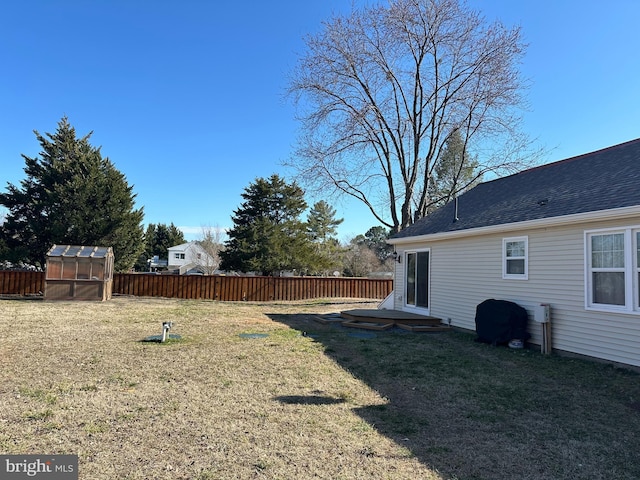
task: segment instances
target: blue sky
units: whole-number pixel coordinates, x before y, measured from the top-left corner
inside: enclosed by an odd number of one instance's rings
[[[0,189],[24,179],[22,154],[35,157],[40,151],[33,131],[52,132],[65,114],[80,136],[93,131],[92,140],[134,186],[138,204],[144,206],[146,223],[172,223],[184,228],[190,238],[197,238],[203,226],[230,227],[232,211],[240,205],[242,192],[255,178],[290,174],[281,163],[291,155],[297,128],[292,107],[283,97],[288,75],[304,47],[303,36],[316,31],[331,14],[349,12],[352,0],[288,0],[229,2],[194,0],[177,1],[99,0],[24,0],[4,3],[0,24]],[[507,25],[521,25],[528,49],[520,71],[532,84],[526,95],[529,105],[524,124],[526,133],[548,150],[545,162],[563,159],[640,137],[640,28],[640,3],[636,0],[538,0],[469,0],[469,5],[480,10],[490,20],[500,19]],[[344,219],[339,239],[346,240],[377,224],[373,216],[357,203],[327,199]],[[307,198],[309,205],[320,198]]]

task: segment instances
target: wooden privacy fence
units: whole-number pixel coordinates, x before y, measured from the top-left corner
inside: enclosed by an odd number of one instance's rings
[[[279,301],[302,300],[317,298],[355,298],[384,299],[393,289],[393,279],[342,278],[326,277],[271,277],[201,276],[197,275],[191,276],[144,274],[115,274],[113,280],[113,294],[191,299],[205,299],[225,301]],[[36,272],[0,271],[0,294],[14,294],[27,295],[42,292],[44,288],[44,273]]]
[[[247,277],[225,276],[195,276],[131,274],[115,274],[114,279],[113,292],[126,295],[196,299],[205,299],[225,301],[278,301],[301,300],[317,298],[357,298],[384,299],[391,292],[393,281],[389,279],[333,278],[317,277],[271,277],[253,276]]]
[[[44,272],[30,271],[0,271],[0,294],[13,294],[24,295],[37,294],[44,291],[44,281],[45,277]]]

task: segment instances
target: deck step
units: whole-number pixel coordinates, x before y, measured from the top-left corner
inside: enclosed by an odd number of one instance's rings
[[[395,319],[363,315],[353,315],[346,312],[341,312],[341,316],[343,317],[343,322],[346,318],[347,321],[360,322],[368,322],[393,325],[395,323]]]
[[[383,331],[396,326],[405,330],[415,332],[441,332],[451,330],[450,326],[443,324],[440,318],[393,310],[384,310],[378,309],[374,310],[360,309],[356,309],[333,314],[316,317],[316,321],[325,324],[336,323],[340,322],[344,327]]]
[[[396,326],[402,329],[414,332],[442,332],[451,330],[451,326],[440,324],[442,325],[427,325],[411,324],[397,323]]]
[[[392,323],[381,323],[361,321],[346,321],[341,324],[346,327],[356,328],[381,331],[389,329],[395,325]]]

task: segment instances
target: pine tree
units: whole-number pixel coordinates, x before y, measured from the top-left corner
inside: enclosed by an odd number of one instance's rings
[[[2,235],[10,251],[11,261],[22,261],[44,268],[46,251],[54,244],[98,245],[114,247],[116,271],[126,271],[132,267],[144,247],[142,226],[143,208],[135,209],[135,197],[123,174],[117,170],[108,158],[102,158],[100,150],[89,143],[91,133],[81,138],[76,137],[75,129],[70,125],[67,118],[63,116],[55,133],[43,136],[35,132],[42,149],[39,157],[31,158],[24,155],[26,177],[19,186],[8,184],[6,193],[0,194],[0,204],[8,209],[7,219],[2,227]]]
[[[314,204],[309,213],[307,222],[309,231],[314,242],[325,242],[336,236],[337,228],[345,219],[336,219],[336,210],[323,200],[321,200]]]
[[[144,235],[145,248],[143,252],[139,257],[136,263],[136,270],[141,271],[145,271],[148,267],[147,261],[157,255],[160,259],[168,259],[168,248],[181,244],[186,242],[183,232],[178,229],[172,222],[170,225],[162,224],[149,224]]]
[[[6,242],[2,236],[2,227],[5,221],[5,215],[0,212],[0,267],[2,267],[3,261],[8,259],[9,254],[9,250],[6,244]]]
[[[316,254],[316,264],[313,269],[315,273],[320,273],[325,274],[340,267],[340,262],[339,255],[341,251],[338,239],[335,237],[337,233],[337,227],[345,220],[336,218],[336,210],[323,200],[321,200],[314,204],[309,212],[307,222],[307,226],[310,237],[314,245]]]
[[[245,272],[259,272],[265,275],[273,275],[283,271],[307,271],[313,262],[313,249],[307,233],[305,223],[300,220],[301,215],[307,207],[302,189],[296,184],[288,184],[277,175],[272,175],[269,179],[259,178],[247,187],[242,195],[244,201],[234,213],[232,219],[234,226],[228,233],[229,238],[225,243],[225,248],[220,254],[222,262],[221,268],[225,270],[233,270]]]
[[[449,202],[456,196],[465,191],[471,188],[481,181],[481,176],[478,172],[479,163],[476,157],[471,157],[467,150],[466,146],[459,131],[455,129],[448,138],[442,151],[439,161],[434,170],[432,191],[431,189],[432,202],[429,211],[432,211]]]
[[[390,231],[382,226],[373,226],[364,235],[364,242],[367,247],[374,252],[379,261],[383,263],[391,256],[393,249],[386,241],[389,237]]]

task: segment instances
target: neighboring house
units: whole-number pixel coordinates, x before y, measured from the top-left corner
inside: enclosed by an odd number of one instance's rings
[[[161,268],[167,268],[168,266],[168,260],[166,259],[160,259],[158,255],[157,255],[147,260],[149,268],[149,271],[156,271]]]
[[[168,248],[168,271],[175,271],[180,274],[213,274],[219,263],[213,258],[196,242],[189,242]]]
[[[527,309],[530,319],[528,327],[533,343],[542,344],[542,328],[533,319],[533,308],[541,304],[550,304],[552,343],[554,349],[640,367],[640,138],[629,142],[584,155],[537,167],[509,176],[480,184],[453,201],[389,239],[397,253],[393,298],[386,301],[393,309],[432,315],[461,328],[475,330],[475,307],[488,298],[513,301]]]

